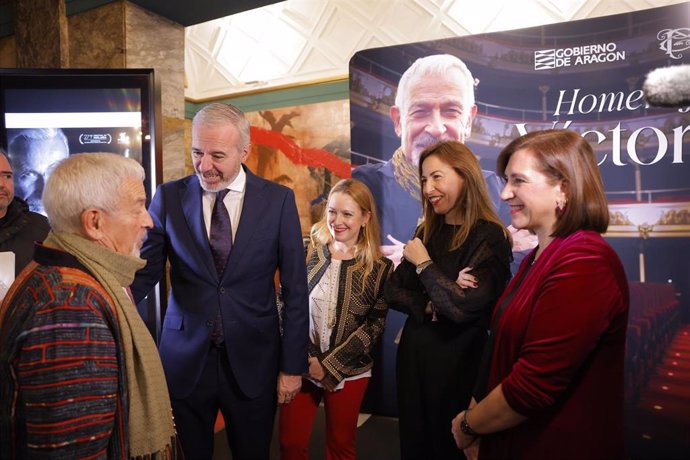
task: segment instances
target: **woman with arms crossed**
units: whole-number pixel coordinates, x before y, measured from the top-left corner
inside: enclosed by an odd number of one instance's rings
[[[492,308],[510,276],[511,247],[509,234],[494,211],[478,161],[468,147],[458,142],[442,142],[426,148],[419,159],[424,219],[413,240],[408,241],[403,251],[404,259],[395,271],[386,287],[386,296],[389,306],[409,315],[401,336],[397,358],[397,378],[401,456],[405,459],[444,459],[462,458],[448,429],[453,417],[469,402],[484,344],[486,340],[488,323]],[[467,276],[471,269],[476,288],[463,290],[456,282],[457,276]]]
[[[356,459],[355,434],[359,410],[371,373],[373,362],[371,351],[383,330],[387,309],[383,296],[384,286],[392,270],[392,262],[381,255],[378,245],[380,240],[379,227],[374,201],[369,189],[359,181],[347,179],[337,183],[330,192],[324,216],[312,229],[307,261],[308,284],[310,295],[310,326],[309,375],[303,379],[302,388],[293,401],[280,407],[280,433],[281,455],[282,459],[306,459],[313,423],[320,400],[324,398],[326,417],[326,459]]]
[[[540,244],[525,260],[496,306],[491,325],[490,366],[486,367],[487,384],[478,383],[474,398],[480,403],[460,413],[453,421],[452,430],[459,448],[464,449],[479,442],[479,459],[624,459],[623,404],[623,365],[628,306],[628,288],[625,273],[617,255],[600,235],[607,230],[609,215],[602,182],[592,148],[578,133],[566,130],[547,130],[530,133],[514,140],[499,155],[497,172],[505,176],[507,181],[501,197],[510,205],[513,227],[534,231]]]

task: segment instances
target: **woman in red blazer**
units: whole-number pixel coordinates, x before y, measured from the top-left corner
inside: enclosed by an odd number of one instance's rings
[[[484,376],[477,384],[472,405],[453,420],[452,429],[457,444],[472,459],[479,445],[479,459],[624,459],[623,378],[624,350],[628,308],[628,288],[625,273],[617,255],[601,236],[607,230],[609,215],[601,178],[592,149],[578,133],[566,130],[548,130],[530,133],[514,140],[499,154],[497,170],[507,181],[501,197],[510,205],[512,225],[519,229],[528,229],[537,235],[539,245],[525,260],[495,307]]]

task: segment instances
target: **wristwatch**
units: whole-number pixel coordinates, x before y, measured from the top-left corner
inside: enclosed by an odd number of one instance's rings
[[[467,414],[471,411],[467,409],[460,423],[460,428],[463,434],[470,436],[476,437],[481,436],[473,430],[470,426],[467,420]]]
[[[427,267],[433,263],[434,262],[430,259],[428,260],[423,262],[416,266],[415,270],[417,275],[420,275]]]

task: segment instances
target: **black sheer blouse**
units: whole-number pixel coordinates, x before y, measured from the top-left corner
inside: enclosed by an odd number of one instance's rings
[[[480,322],[486,326],[495,303],[505,287],[510,277],[510,264],[512,257],[510,241],[506,238],[502,228],[497,224],[481,220],[476,223],[463,244],[457,249],[448,251],[449,244],[452,239],[456,226],[445,224],[430,238],[427,249],[433,263],[418,276],[412,263],[403,260],[391,277],[385,288],[385,297],[389,307],[407,314],[414,320],[421,323],[427,321],[431,315],[425,313],[426,304],[431,301],[439,321],[466,325]],[[460,270],[469,266],[473,267],[471,274],[478,279],[478,288],[462,289],[456,282]]]

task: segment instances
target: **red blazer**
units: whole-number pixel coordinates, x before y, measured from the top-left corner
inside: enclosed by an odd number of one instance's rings
[[[528,417],[527,421],[513,428],[482,438],[479,459],[624,459],[624,410],[623,390],[625,337],[629,302],[626,276],[618,256],[599,234],[591,231],[579,231],[565,238],[557,238],[548,246],[523,280],[499,319],[494,316],[493,327],[496,337],[489,378],[488,392],[501,383],[506,400],[513,410]],[[522,262],[519,271],[502,296],[512,291],[517,280],[534,258],[534,252]]]

